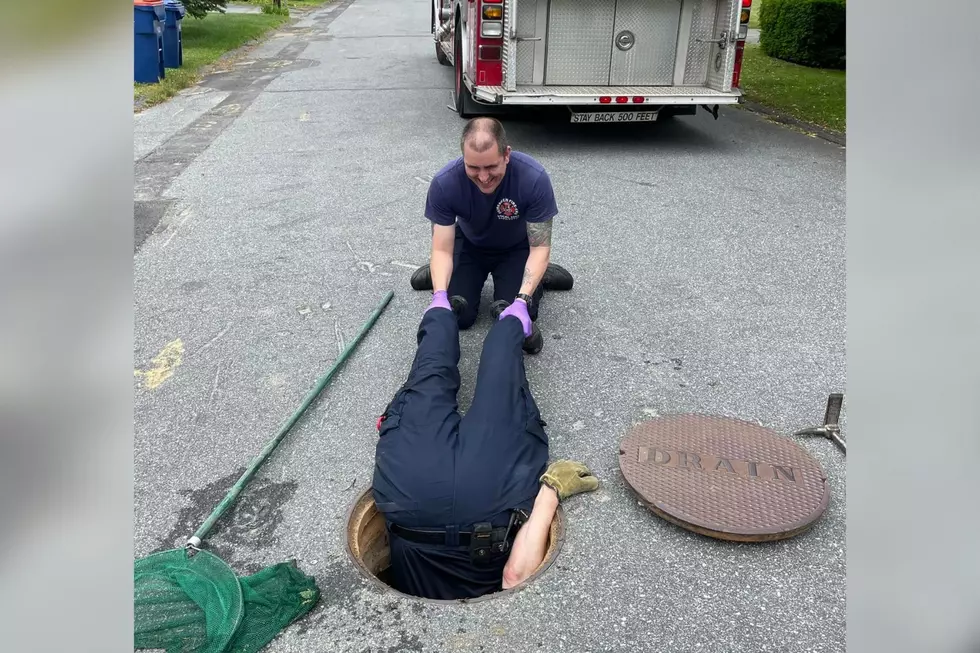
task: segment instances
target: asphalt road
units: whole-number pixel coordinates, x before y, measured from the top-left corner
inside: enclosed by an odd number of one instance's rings
[[[182,545],[291,412],[391,288],[397,295],[366,340],[244,493],[237,508],[206,543],[243,573],[292,558],[319,581],[324,597],[313,613],[269,646],[275,652],[515,651],[843,651],[845,647],[845,466],[842,454],[824,439],[801,442],[825,468],[833,493],[828,510],[809,532],[784,542],[758,545],[720,543],[669,525],[638,505],[618,473],[617,445],[633,422],[658,413],[699,412],[740,417],[785,433],[820,422],[827,395],[845,387],[845,153],[840,147],[734,109],[645,126],[571,126],[559,117],[506,121],[513,146],[538,158],[552,174],[560,208],[554,258],[576,274],[573,292],[546,295],[541,320],[546,346],[526,367],[551,433],[553,456],[584,460],[603,481],[600,490],[567,503],[568,536],[556,564],[525,591],[468,606],[436,606],[385,594],[363,580],[344,554],[345,513],[370,480],[375,442],[374,420],[403,380],[414,352],[415,327],[429,297],[408,287],[410,270],[427,259],[428,227],[422,213],[428,177],[457,153],[461,121],[449,109],[452,70],[437,64],[428,31],[429,5],[421,0],[360,0],[318,10],[194,92],[135,117],[137,226],[135,272],[135,554]],[[463,409],[469,402],[479,349],[489,321],[485,316],[463,338]]]

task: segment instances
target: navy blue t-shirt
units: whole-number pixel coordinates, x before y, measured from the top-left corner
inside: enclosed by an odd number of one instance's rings
[[[476,246],[489,249],[508,249],[522,244],[527,238],[526,222],[542,222],[557,216],[558,210],[550,178],[542,165],[528,155],[512,150],[504,177],[493,195],[486,195],[467,177],[462,157],[455,159],[437,173],[430,184],[425,207],[425,216],[434,223],[446,226],[456,224],[466,238]]]

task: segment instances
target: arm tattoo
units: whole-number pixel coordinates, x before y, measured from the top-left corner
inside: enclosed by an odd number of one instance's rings
[[[522,286],[528,282],[532,277],[532,273],[530,269],[526,267],[524,271],[524,272],[521,284]]]
[[[534,247],[544,246],[551,247],[553,219],[546,220],[548,221],[537,223],[527,223],[527,231],[531,248]]]

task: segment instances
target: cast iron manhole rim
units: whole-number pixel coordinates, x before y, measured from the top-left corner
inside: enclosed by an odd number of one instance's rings
[[[796,442],[756,423],[725,416],[698,414],[671,414],[634,423],[621,442],[618,458],[622,478],[637,499],[657,516],[686,530],[716,539],[739,542],[770,542],[792,538],[812,528],[821,518],[829,505],[830,491],[827,476],[819,462]],[[779,509],[789,507],[788,516],[778,528],[747,522],[724,526],[722,520],[711,521],[711,509],[735,495],[745,500],[738,508],[778,514]],[[656,436],[649,431],[663,424],[664,436],[656,441],[675,443],[679,440],[714,439],[733,453],[757,446],[775,459],[748,462],[724,451],[687,451],[663,447],[659,452],[652,446]],[[658,476],[648,468],[640,468],[640,444],[647,448],[647,454],[658,464],[657,453],[667,451],[686,463],[696,459],[698,473],[725,475],[705,477],[704,488],[695,487],[699,483],[677,475],[691,473],[686,466],[683,472],[669,460],[657,466],[673,476]],[[785,491],[785,486],[766,485],[750,486],[746,483],[770,483],[786,479],[788,461],[797,463],[797,473],[803,471],[809,484],[802,487],[798,496],[789,491],[766,493],[758,488],[778,488]],[[735,463],[752,465],[752,477],[748,472],[732,476],[716,471],[722,466],[721,459],[727,463],[726,471],[731,472]],[[726,428],[745,431],[745,439],[725,439],[723,435]],[[718,461],[712,471],[701,469],[701,459]],[[764,465],[772,468],[769,479],[757,473]],[[733,492],[733,488],[739,484],[751,490],[744,493]],[[699,513],[696,509],[698,503],[709,508]],[[698,494],[697,489],[708,489],[710,494]],[[759,500],[761,494],[766,504],[750,503]]]
[[[404,593],[385,583],[370,571],[354,552],[352,545],[352,521],[361,506],[367,502],[374,506],[372,491],[370,486],[352,502],[347,512],[343,534],[346,552],[349,559],[362,576],[375,586],[385,592],[402,598],[431,604],[454,605],[484,602],[504,598],[526,588],[548,571],[560,554],[565,538],[565,521],[561,504],[557,508],[551,529],[551,544],[542,563],[525,581],[512,588],[474,598],[454,599],[432,599]]]

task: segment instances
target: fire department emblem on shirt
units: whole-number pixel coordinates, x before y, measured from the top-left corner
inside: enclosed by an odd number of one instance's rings
[[[498,219],[505,220],[513,220],[517,218],[519,212],[516,203],[508,198],[505,198],[499,201],[496,208]]]

